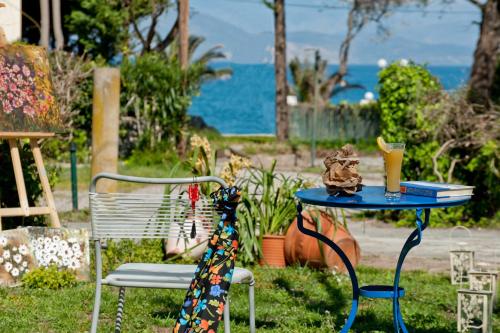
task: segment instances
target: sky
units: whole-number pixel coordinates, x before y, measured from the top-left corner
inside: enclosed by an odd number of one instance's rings
[[[410,48],[412,43],[422,43],[438,48],[442,45],[450,45],[465,48],[471,60],[478,34],[478,25],[473,22],[480,20],[480,14],[478,9],[466,0],[445,0],[431,1],[427,7],[406,6],[396,10],[383,21],[389,33],[385,37],[377,33],[376,25],[372,24],[363,30],[358,39],[366,43],[385,43],[391,39],[400,40]],[[303,31],[326,34],[344,34],[346,29],[347,10],[339,7],[346,7],[347,1],[319,0],[285,0],[286,5],[287,33]],[[261,34],[273,31],[273,16],[271,10],[267,8],[258,0],[191,0],[191,8],[192,14],[195,20],[197,15],[207,15],[235,26],[251,34]],[[317,9],[310,6],[333,6],[338,8]],[[418,53],[426,53],[425,48],[418,48]],[[449,47],[450,57],[453,57],[453,48]],[[459,62],[469,62],[468,58]],[[425,54],[418,55],[425,58]]]

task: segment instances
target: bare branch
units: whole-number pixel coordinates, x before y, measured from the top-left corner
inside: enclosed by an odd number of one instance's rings
[[[454,157],[451,163],[448,171],[447,182],[450,183],[452,182],[453,178],[453,172],[456,165],[461,159],[455,158]]]
[[[480,9],[484,9],[485,5],[486,4],[482,3],[478,0],[466,0],[468,1],[472,4],[476,6]]]
[[[154,38],[156,34],[156,29],[158,22],[159,17],[163,14],[167,6],[163,4],[156,4],[154,1],[152,5],[154,7],[151,16],[151,24],[150,24],[146,39],[146,45],[143,49],[143,52],[150,51],[152,48],[152,43]]]
[[[379,22],[388,11],[391,0],[381,0],[377,1],[369,0],[355,0],[348,14],[347,27],[347,32],[341,45],[339,51],[339,68],[336,73],[330,76],[327,82],[323,97],[328,98],[347,73],[347,67],[350,48],[351,44],[354,39],[364,27],[364,26],[370,22]]]
[[[454,139],[450,139],[443,144],[434,155],[432,158],[433,166],[433,171],[434,173],[438,178],[440,182],[444,182],[444,179],[438,168],[438,161],[437,163],[438,158],[448,150],[450,145],[454,143],[455,141]]]
[[[164,51],[175,39],[179,33],[179,16],[178,14],[176,20],[170,31],[162,41],[156,45],[155,50],[156,51]]]
[[[139,28],[136,20],[134,19],[132,19],[131,22],[134,30],[143,47],[143,50],[146,46],[146,41],[143,36]]]

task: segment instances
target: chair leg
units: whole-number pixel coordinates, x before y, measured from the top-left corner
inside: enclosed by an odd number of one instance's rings
[[[98,322],[99,318],[99,314],[101,299],[101,291],[102,285],[99,280],[96,284],[95,298],[93,311],[92,316],[91,328],[90,333],[96,333],[97,331]]]
[[[121,331],[121,326],[122,322],[124,305],[125,301],[125,287],[120,287],[119,292],[118,307],[115,324],[115,333],[120,333]]]
[[[230,333],[230,308],[229,310],[230,304],[230,299],[228,294],[226,297],[226,302],[224,308],[224,333]]]
[[[256,281],[252,280],[249,285],[249,313],[250,329],[250,333],[255,333],[256,329],[255,322],[255,307],[254,288],[255,282]]]

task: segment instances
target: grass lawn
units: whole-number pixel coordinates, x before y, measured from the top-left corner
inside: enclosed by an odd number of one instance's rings
[[[279,269],[252,267],[256,278],[256,309],[257,331],[282,332],[338,332],[343,322],[350,305],[351,288],[349,278],[307,268],[294,267]],[[88,330],[93,301],[94,285],[90,283],[82,283],[76,287],[57,291],[43,290],[29,290],[21,287],[10,289],[0,288],[0,332],[84,332]],[[403,314],[410,332],[435,333],[456,332],[456,288],[450,284],[447,276],[430,274],[423,272],[404,272],[401,286],[406,287],[407,295],[401,301]],[[157,332],[159,327],[172,327],[184,295],[183,291],[148,289],[129,289],[127,294],[123,332]],[[353,328],[353,332],[393,332],[391,301],[361,299],[357,320]],[[231,289],[232,332],[248,332],[248,302],[246,286],[234,285]],[[100,327],[99,332],[112,332],[117,300],[117,288],[104,287]],[[358,271],[361,285],[391,283],[394,271],[361,267]],[[494,317],[493,332],[500,333],[500,314],[497,309]]]

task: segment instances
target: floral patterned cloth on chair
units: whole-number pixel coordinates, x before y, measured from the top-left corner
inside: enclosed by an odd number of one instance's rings
[[[186,295],[181,311],[174,328],[174,333],[215,333],[223,313],[227,294],[231,283],[238,246],[238,233],[235,226],[236,218],[236,209],[239,201],[240,193],[237,187],[222,188],[210,195],[217,210],[222,211],[221,218],[216,230],[209,241],[208,247],[203,256],[195,272],[195,276]]]

